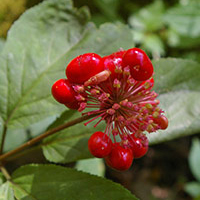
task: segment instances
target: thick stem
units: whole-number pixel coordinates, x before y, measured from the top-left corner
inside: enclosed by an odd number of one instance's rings
[[[23,150],[28,147],[29,147],[45,138],[57,132],[74,125],[84,121],[91,118],[95,116],[96,115],[88,115],[81,117],[68,122],[64,124],[52,129],[47,131],[41,135],[40,135],[25,143],[15,149],[8,152],[2,155],[0,155],[0,161],[4,160],[9,157]]]

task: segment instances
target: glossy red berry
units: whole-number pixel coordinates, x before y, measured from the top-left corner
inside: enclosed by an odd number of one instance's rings
[[[111,151],[112,147],[112,142],[110,138],[105,134],[104,133],[99,131],[100,132],[95,132],[90,138],[88,142],[88,147],[92,155],[96,156],[94,157],[102,158],[108,156],[108,155]]]
[[[144,81],[148,79],[152,76],[153,72],[153,66],[150,60],[146,54],[145,52],[138,48],[133,48],[128,50],[127,51],[123,57],[123,67],[129,66],[130,67],[130,71],[131,75],[135,80],[140,81]]]
[[[142,157],[147,153],[148,149],[148,144],[144,144],[144,141],[142,139],[138,138],[137,138],[132,134],[129,139],[130,145],[130,147],[133,153],[135,159],[136,158],[140,158]],[[147,143],[147,140],[146,141]]]
[[[160,129],[165,130],[168,126],[168,119],[163,115],[159,117],[154,119],[154,122],[159,125]]]
[[[100,56],[94,53],[86,53],[75,58],[69,63],[66,69],[66,75],[71,83],[83,84],[86,81],[91,77],[102,71],[104,71],[103,70],[100,64],[101,58]]]
[[[79,102],[75,100],[75,101],[68,103],[65,104],[65,106],[69,108],[75,110],[79,110],[77,109],[81,106],[79,104],[81,103]]]
[[[131,167],[133,160],[133,154],[131,149],[122,147],[119,143],[115,143],[114,145],[113,143],[113,147],[110,154],[105,158],[107,165],[114,169],[121,171],[123,171],[129,169]]]
[[[101,65],[104,70],[109,70],[111,73],[111,78],[113,79],[117,78],[118,73],[115,72],[120,69],[122,62],[122,58],[124,54],[126,51],[123,50],[112,54],[108,56],[103,57],[101,61]]]
[[[57,81],[53,84],[52,89],[52,94],[55,99],[59,102],[63,104],[71,103],[72,102],[76,101],[75,94],[75,93],[68,80],[66,79],[61,79]]]

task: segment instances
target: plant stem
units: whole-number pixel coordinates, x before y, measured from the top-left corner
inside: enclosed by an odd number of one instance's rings
[[[12,155],[13,155],[36,143],[49,136],[57,132],[74,125],[84,121],[91,118],[95,116],[96,115],[88,115],[81,117],[68,122],[57,127],[47,131],[44,133],[34,138],[23,144],[15,149],[8,152],[4,154],[0,155],[0,161],[4,160]]]
[[[7,128],[7,127],[5,124],[3,131],[1,143],[0,152],[0,156],[3,152],[3,150],[6,136]]]
[[[3,163],[0,163],[0,170],[1,170],[3,175],[4,175],[7,180],[11,180],[11,177],[9,173],[6,168],[1,164]]]

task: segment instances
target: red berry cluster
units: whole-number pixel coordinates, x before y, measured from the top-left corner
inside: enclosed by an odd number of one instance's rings
[[[93,115],[96,116],[85,124],[86,125],[92,121],[100,118],[95,127],[102,121],[106,121],[106,128],[104,132],[96,132],[89,138],[88,145],[90,151],[95,157],[104,158],[107,164],[111,167],[118,170],[127,170],[131,165],[134,158],[139,158],[145,155],[148,149],[148,141],[145,133],[154,132],[159,129],[166,129],[168,125],[168,121],[163,112],[158,106],[159,100],[156,99],[157,95],[152,89],[154,84],[153,73],[153,65],[145,52],[137,48],[133,48],[128,50],[121,50],[108,56],[102,57],[94,53],[87,53],[74,58],[68,65],[66,69],[66,75],[68,79],[61,79],[54,83],[52,87],[52,94],[56,100],[71,109],[75,109],[81,112],[86,108],[91,109],[82,115]]]

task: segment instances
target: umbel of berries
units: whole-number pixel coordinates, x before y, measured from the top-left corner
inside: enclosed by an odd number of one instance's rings
[[[94,117],[84,124],[86,125],[96,119],[95,128],[100,122],[104,121],[106,125],[104,132],[96,131],[90,138],[88,142],[88,147],[92,155],[99,158],[105,158],[107,165],[114,169],[122,171],[129,169],[132,164],[134,158],[139,158],[144,156],[148,150],[148,141],[146,134],[154,132],[160,129],[166,129],[168,125],[168,120],[164,115],[164,111],[158,106],[160,101],[156,99],[157,93],[152,90],[154,84],[153,73],[153,65],[145,52],[137,48],[133,48],[128,50],[121,50],[105,57],[101,57],[94,53],[87,53],[74,58],[68,65],[66,70],[67,79],[61,79],[54,83],[52,87],[52,94],[57,101],[72,109],[77,109],[80,113],[87,108],[87,111],[81,114]]]

